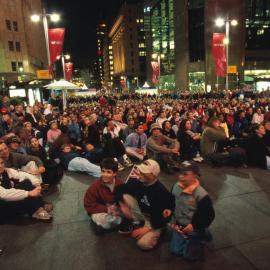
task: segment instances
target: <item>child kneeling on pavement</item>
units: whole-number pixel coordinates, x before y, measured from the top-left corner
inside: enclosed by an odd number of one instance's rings
[[[198,260],[200,257],[202,252],[201,241],[211,240],[211,236],[207,229],[214,219],[215,215],[211,200],[207,192],[201,187],[198,178],[199,174],[199,167],[194,161],[185,161],[181,164],[180,169],[179,182],[174,185],[172,189],[172,193],[175,198],[175,209],[172,220],[171,227],[173,231],[172,234],[172,238],[170,244],[170,252],[175,255],[180,256],[189,260]]]
[[[122,220],[117,207],[114,203],[114,189],[124,183],[118,178],[117,179],[118,163],[112,158],[107,158],[102,161],[100,165],[101,169],[101,175],[100,179],[94,182],[88,189],[84,197],[84,207],[87,212],[91,217],[91,223],[93,227],[96,234],[101,234],[107,230],[113,229],[119,226]]]

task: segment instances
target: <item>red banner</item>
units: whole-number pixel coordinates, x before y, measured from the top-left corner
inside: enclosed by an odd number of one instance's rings
[[[224,43],[225,34],[223,33],[213,33],[213,39],[212,48],[212,52],[215,63],[216,75],[220,77],[225,77],[226,75],[227,60],[226,53],[226,47]]]
[[[65,77],[67,81],[70,81],[73,73],[73,63],[69,62],[67,64],[66,62],[64,67],[65,71]]]
[[[159,66],[158,62],[156,62],[152,61],[151,63],[152,69],[152,81],[154,84],[158,84],[159,80],[159,75],[160,73]]]
[[[64,28],[56,28],[54,29],[48,29],[49,44],[50,56],[51,65],[53,65],[56,61],[58,56],[62,54],[63,44],[64,40],[65,30]]]

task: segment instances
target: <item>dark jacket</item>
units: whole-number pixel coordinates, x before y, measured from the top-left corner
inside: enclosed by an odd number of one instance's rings
[[[263,138],[260,137],[256,134],[254,134],[248,139],[247,144],[246,150],[247,152],[247,158],[248,164],[254,166],[266,169],[266,164],[267,166],[266,160],[266,156],[269,155],[270,155],[269,151],[268,151]]]
[[[68,169],[69,162],[73,159],[77,157],[81,157],[79,153],[75,152],[71,151],[73,152],[66,153],[62,152],[59,157],[59,158],[61,161],[61,163],[65,169]]]
[[[130,179],[126,184],[118,187],[115,192],[116,197],[116,201],[122,201],[122,196],[125,194],[129,194],[134,197],[137,201],[141,210],[144,215],[149,216],[151,225],[155,229],[164,227],[169,220],[168,218],[163,218],[163,211],[166,209],[174,210],[174,198],[172,194],[157,180],[153,185],[147,186],[135,179]]]

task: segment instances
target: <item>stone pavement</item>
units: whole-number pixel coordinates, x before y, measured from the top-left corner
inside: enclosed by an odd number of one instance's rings
[[[54,202],[54,221],[50,224],[37,223],[24,219],[12,224],[0,225],[0,246],[6,245],[6,250],[0,257],[0,270],[65,269],[116,270],[147,270],[176,269],[235,270],[239,269],[248,270],[254,269],[265,270],[270,270],[270,172],[252,168],[211,168],[206,165],[201,165],[201,183],[208,190],[213,201],[216,213],[216,218],[210,229],[214,237],[213,242],[205,246],[204,257],[203,261],[191,263],[170,255],[168,251],[169,237],[165,236],[161,244],[154,250],[150,252],[142,252],[136,246],[135,241],[127,236],[120,235],[116,232],[96,237],[89,226],[88,217],[83,210],[83,194],[93,179],[86,175],[66,173],[58,187],[57,191],[44,199]],[[176,179],[176,176],[168,176],[162,173],[160,180],[170,189]],[[127,176],[128,170],[120,174],[123,180]]]

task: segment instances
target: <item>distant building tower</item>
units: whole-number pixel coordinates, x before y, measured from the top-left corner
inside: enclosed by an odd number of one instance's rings
[[[112,45],[108,37],[106,37],[104,43],[103,57],[104,61],[104,75],[105,87],[109,90],[111,91],[113,86],[114,65],[113,58],[113,54]]]
[[[30,18],[34,13],[41,14],[42,12],[42,0],[1,0],[0,17],[0,85],[4,81],[8,83],[12,83],[18,81],[27,81],[36,78],[36,70],[47,68],[47,57],[44,31],[42,24],[36,24],[31,22]]]
[[[98,24],[97,29],[97,61],[99,77],[99,85],[100,87],[105,85],[104,62],[104,43],[107,36],[107,25],[103,22],[102,22]]]
[[[146,78],[146,48],[144,26],[143,4],[129,4],[125,3],[121,8],[118,16],[109,33],[109,37],[111,40],[113,53],[114,73],[114,81],[123,91],[127,91],[135,89],[141,84],[143,84]]]

